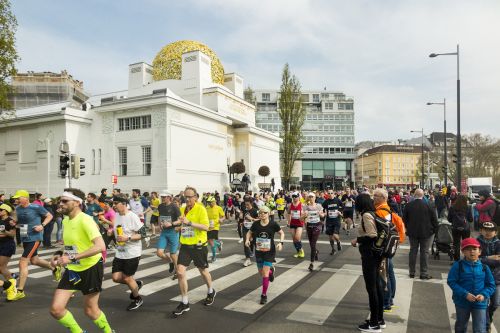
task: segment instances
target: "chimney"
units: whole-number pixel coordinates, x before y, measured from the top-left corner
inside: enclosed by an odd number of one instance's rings
[[[140,62],[129,65],[129,75],[128,90],[139,89],[153,82],[152,71],[152,66],[144,62]]]
[[[228,73],[224,75],[224,86],[231,90],[233,94],[242,99],[244,98],[244,94],[243,79],[242,77],[235,73]]]

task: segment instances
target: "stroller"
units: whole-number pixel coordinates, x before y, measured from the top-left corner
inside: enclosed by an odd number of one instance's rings
[[[448,222],[446,218],[442,218],[438,220],[439,223],[438,228],[433,241],[431,249],[431,253],[436,260],[440,260],[440,252],[447,253],[451,261],[454,257],[454,251],[452,231],[452,225]]]

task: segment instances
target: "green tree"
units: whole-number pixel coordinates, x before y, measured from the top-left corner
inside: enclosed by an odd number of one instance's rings
[[[288,63],[284,67],[282,74],[282,81],[280,90],[280,94],[278,102],[278,112],[282,125],[282,129],[279,134],[283,141],[280,147],[280,154],[282,174],[282,180],[285,188],[288,189],[295,161],[301,157],[301,149],[303,146],[303,140],[302,127],[304,123],[306,115],[306,111],[301,100],[301,86],[299,81],[296,76],[291,74]]]
[[[0,109],[9,109],[12,107],[8,101],[7,98],[12,89],[11,85],[7,82],[8,78],[16,74],[15,64],[19,59],[15,46],[15,34],[17,27],[17,21],[11,10],[11,8],[9,0],[0,0]]]
[[[264,165],[258,169],[258,174],[262,177],[264,178],[264,184],[265,182],[265,178],[270,175],[270,170],[268,166]]]

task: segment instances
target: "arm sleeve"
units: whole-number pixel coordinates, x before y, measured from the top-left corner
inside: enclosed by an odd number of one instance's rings
[[[455,262],[450,269],[449,273],[448,274],[447,283],[454,293],[460,297],[465,299],[468,293],[469,292],[459,285],[458,280],[458,272],[459,266],[458,262]]]

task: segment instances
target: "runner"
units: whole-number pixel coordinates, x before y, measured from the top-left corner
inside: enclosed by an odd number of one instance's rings
[[[354,210],[355,199],[354,195],[352,195],[350,188],[346,188],[346,193],[342,196],[343,208],[342,215],[344,219],[346,226],[346,232],[348,236],[350,233],[350,229],[351,229],[355,228],[353,220]]]
[[[84,302],[84,312],[104,333],[113,332],[104,313],[100,309],[98,304],[100,293],[102,289],[103,271],[102,253],[105,249],[105,245],[97,226],[92,218],[82,212],[80,207],[85,197],[84,193],[77,189],[66,189],[59,200],[59,206],[65,216],[63,223],[64,227],[63,231],[64,251],[57,251],[51,262],[59,267],[67,267],[54,294],[50,310],[51,315],[63,326],[67,328],[73,333],[79,333],[84,331],[78,324],[70,311],[65,309],[75,290],[82,291]]]
[[[276,208],[276,204],[272,195],[273,194],[266,194],[265,197],[265,206],[266,206],[270,209],[269,218],[271,222],[274,222],[275,212]]]
[[[9,216],[12,211],[12,208],[6,204],[1,204],[0,207],[0,273],[5,277],[5,281],[0,280],[0,284],[6,292],[8,301],[13,300],[17,292],[16,286],[16,282],[8,268],[8,263],[12,255],[15,254],[16,248],[15,240],[16,230],[14,220]]]
[[[242,229],[243,227],[243,219],[242,208],[244,205],[243,199],[242,199],[240,194],[236,192],[235,197],[235,199],[233,203],[235,208],[235,218],[237,225],[237,231],[240,239],[239,239],[238,243],[242,243],[243,241]]]
[[[18,190],[13,198],[19,200],[19,204],[16,209],[17,221],[20,228],[20,235],[24,250],[19,262],[19,272],[20,276],[16,294],[13,300],[18,300],[26,297],[24,290],[28,275],[28,266],[30,263],[34,265],[52,270],[55,280],[60,282],[61,276],[61,267],[53,268],[48,261],[39,258],[37,251],[43,238],[43,229],[52,219],[52,215],[44,208],[38,205],[30,204],[29,199],[29,193],[24,190]]]
[[[314,193],[310,192],[307,199],[305,209],[306,214],[307,230],[307,234],[309,241],[311,249],[311,253],[310,258],[311,262],[308,268],[311,272],[314,268],[314,261],[318,259],[319,251],[316,246],[317,241],[319,237],[321,231],[321,227],[322,223],[321,220],[325,215],[322,206],[318,203],[314,202],[316,198]]]
[[[103,202],[103,212],[98,214],[98,218],[100,226],[100,232],[101,230],[101,225],[105,232],[101,233],[105,242],[106,248],[109,248],[111,241],[115,239],[113,234],[108,234],[108,231],[114,229],[114,222],[116,217],[116,213],[112,207],[112,198],[105,198]],[[115,243],[116,245],[116,240]]]
[[[156,229],[158,225],[159,221],[159,214],[158,207],[160,204],[160,200],[158,196],[157,192],[151,192],[151,204],[149,208],[145,211],[150,211],[152,212],[150,220],[150,224],[152,235],[152,236],[156,235]]]
[[[168,261],[169,261],[169,272],[174,274],[172,278],[173,280],[177,278],[177,266],[179,242],[179,233],[174,226],[174,223],[179,225],[179,218],[181,214],[178,205],[172,202],[172,194],[164,190],[160,195],[162,203],[158,206],[159,216],[160,235],[157,244],[157,256]]]
[[[242,236],[246,241],[246,235],[250,229],[254,222],[258,220],[258,212],[257,208],[253,205],[251,197],[247,197],[244,202],[244,206],[242,209],[243,222],[242,231]],[[244,243],[244,252],[246,258],[243,265],[246,267],[251,265],[251,257],[253,257],[254,248],[253,246],[247,247]]]
[[[285,200],[281,194],[279,194],[278,193],[277,198],[275,201],[277,206],[278,217],[280,223],[284,218],[285,204]]]
[[[190,310],[188,298],[188,286],[186,274],[186,269],[193,260],[207,286],[207,296],[204,302],[206,306],[212,305],[216,295],[216,291],[212,287],[212,278],[208,268],[207,232],[209,227],[209,222],[207,212],[204,206],[198,202],[198,195],[195,189],[191,187],[187,187],[184,192],[184,196],[186,199],[186,206],[181,207],[181,214],[180,221],[173,225],[180,225],[182,229],[180,239],[181,246],[179,254],[177,269],[178,278],[182,299],[179,305],[172,313],[176,316],[182,315],[185,312]]]
[[[118,195],[113,198],[113,205],[117,213],[113,230],[116,241],[116,251],[112,266],[112,278],[115,283],[127,284],[131,292],[130,297],[132,302],[127,308],[128,311],[134,310],[143,305],[143,299],[139,294],[139,290],[144,283],[140,280],[136,281],[133,277],[137,270],[142,252],[142,245],[141,240],[146,234],[145,226],[139,219],[137,215],[127,209],[127,204],[128,200],[125,195]]]
[[[340,238],[339,236],[341,224],[340,218],[342,214],[341,210],[343,206],[341,200],[336,196],[334,191],[330,189],[328,192],[329,198],[325,200],[323,204],[323,208],[326,212],[326,233],[329,237],[331,248],[330,255],[334,255],[336,251],[335,250],[335,241],[337,244],[337,250],[341,251],[342,247],[340,243]]]
[[[209,197],[207,200],[209,207],[207,208],[207,212],[209,220],[209,229],[207,233],[208,241],[212,252],[212,256],[211,261],[214,262],[216,261],[216,254],[217,248],[221,253],[223,242],[218,240],[218,233],[220,228],[220,224],[225,215],[223,209],[217,205],[214,197]]]
[[[267,292],[269,285],[269,283],[274,281],[275,268],[273,265],[275,258],[276,249],[281,252],[285,234],[277,222],[270,222],[269,216],[270,210],[267,206],[262,206],[258,212],[260,219],[253,223],[249,231],[246,236],[245,246],[250,247],[252,242],[255,244],[256,254],[256,261],[258,270],[262,278],[262,291],[260,304],[267,304]],[[275,246],[274,236],[276,232],[280,234],[280,242]]]
[[[305,254],[303,249],[301,240],[304,224],[304,220],[303,207],[300,201],[300,195],[297,191],[292,194],[292,202],[289,206],[287,210],[288,219],[288,223],[287,223],[291,233],[294,246],[297,252],[294,256],[296,258],[304,258]]]
[[[103,210],[99,204],[97,197],[94,193],[88,193],[86,199],[86,208],[85,213],[93,218],[96,223],[99,224],[98,218],[98,214],[103,211]]]
[[[133,189],[132,192],[132,198],[129,200],[130,210],[137,215],[142,223],[144,223],[144,208],[140,195],[140,190],[138,189]]]

